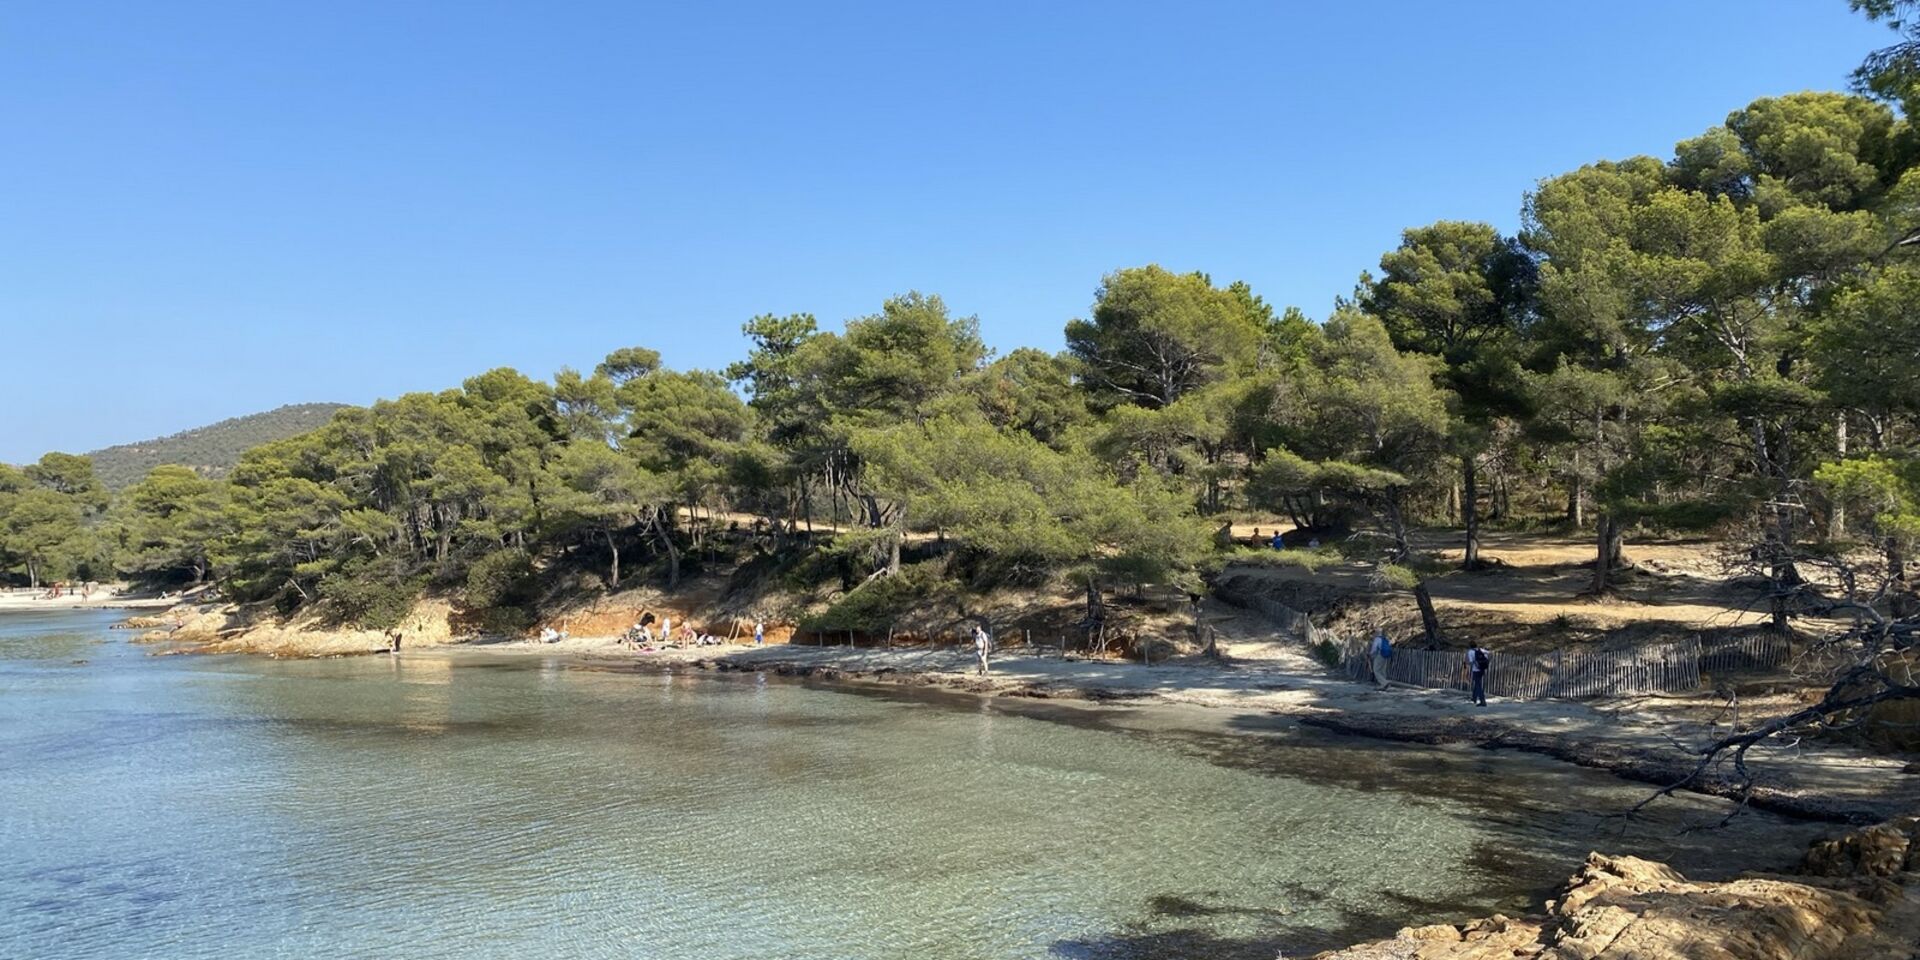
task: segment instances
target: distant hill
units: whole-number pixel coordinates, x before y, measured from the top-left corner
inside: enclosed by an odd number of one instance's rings
[[[90,453],[96,473],[107,488],[118,491],[140,480],[155,466],[170,464],[188,466],[209,477],[220,477],[230,470],[246,450],[264,443],[293,436],[323,426],[343,404],[311,403],[282,406],[273,410],[230,419],[156,439],[108,447]]]

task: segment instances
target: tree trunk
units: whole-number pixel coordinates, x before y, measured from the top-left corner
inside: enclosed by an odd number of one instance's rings
[[[1569,476],[1566,514],[1567,518],[1576,529],[1584,527],[1583,482],[1579,472],[1580,462],[1580,452],[1576,451],[1573,456],[1573,464],[1574,472]]]
[[[1425,581],[1420,579],[1413,590],[1420,611],[1423,629],[1428,649],[1439,649],[1441,645],[1440,626],[1432,600]]]
[[[32,558],[28,558],[27,563],[27,570],[29,574],[30,585],[30,589],[37,591],[39,584],[37,565]]]
[[[1844,501],[1836,499],[1831,505],[1828,520],[1828,539],[1834,541],[1843,540],[1846,534],[1847,516]],[[1835,432],[1835,445],[1837,454],[1841,460],[1845,460],[1849,452],[1848,423],[1846,414],[1842,412],[1836,417]]]
[[[673,513],[672,508],[657,508],[653,514],[651,526],[668,557],[669,563],[669,589],[676,587],[680,576],[680,554],[673,539],[673,529],[669,521]]]
[[[1393,562],[1398,563],[1407,560],[1411,553],[1410,544],[1402,506],[1403,492],[1401,488],[1395,487],[1389,490],[1387,496],[1387,509],[1390,528],[1394,543],[1394,553]]]
[[[1479,514],[1477,507],[1477,470],[1476,457],[1470,453],[1463,456],[1461,511],[1464,519],[1466,540],[1463,569],[1474,570],[1480,567]]]
[[[1605,594],[1610,588],[1610,574],[1619,561],[1620,553],[1619,529],[1615,519],[1611,513],[1600,513],[1596,520],[1597,546],[1591,592],[1596,596]]]
[[[620,581],[620,557],[613,533],[610,529],[603,531],[611,555],[610,576],[610,587],[617,588]]]

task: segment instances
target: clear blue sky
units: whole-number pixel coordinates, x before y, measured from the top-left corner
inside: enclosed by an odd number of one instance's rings
[[[718,367],[744,352],[738,325],[754,313],[810,311],[832,326],[910,288],[940,293],[957,312],[977,314],[992,346],[1059,348],[1063,322],[1085,312],[1103,272],[1150,262],[1249,282],[1270,301],[1321,316],[1407,227],[1442,218],[1484,219],[1510,231],[1533,182],[1593,160],[1667,151],[1759,95],[1841,87],[1852,64],[1891,35],[1832,0],[1685,0],[1187,4],[1059,3],[877,4],[554,2],[9,2],[0,19],[0,461],[140,439],[294,401],[355,402],[445,386],[500,364],[543,377],[627,344],[654,346],[675,367]]]

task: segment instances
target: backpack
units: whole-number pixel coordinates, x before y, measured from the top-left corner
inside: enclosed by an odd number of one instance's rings
[[[1475,670],[1482,673],[1486,672],[1490,665],[1490,655],[1483,649],[1476,649],[1473,653],[1473,665]]]
[[[1394,654],[1394,649],[1392,643],[1383,636],[1375,638],[1374,645],[1376,650],[1383,660],[1391,660]]]

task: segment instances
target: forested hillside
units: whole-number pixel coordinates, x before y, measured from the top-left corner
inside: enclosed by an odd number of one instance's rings
[[[847,590],[821,622],[850,629],[885,623],[889,611],[1002,583],[1073,583],[1097,622],[1108,587],[1145,581],[1196,586],[1222,555],[1209,534],[1235,515],[1286,519],[1307,538],[1376,564],[1383,582],[1415,586],[1439,570],[1408,533],[1420,523],[1464,526],[1467,570],[1480,565],[1474,540],[1483,523],[1559,525],[1591,537],[1591,596],[1607,596],[1626,540],[1648,533],[1705,531],[1738,544],[1783,627],[1797,604],[1863,602],[1902,612],[1920,517],[1920,133],[1905,115],[1920,87],[1900,58],[1870,62],[1858,93],[1801,93],[1755,100],[1659,154],[1600,160],[1541,180],[1522,198],[1522,230],[1508,237],[1486,223],[1445,221],[1410,228],[1324,317],[1272,306],[1247,285],[1146,264],[1102,277],[1085,317],[1065,321],[1065,351],[989,351],[975,322],[928,293],[906,292],[834,332],[804,314],[747,320],[745,357],[723,371],[673,371],[640,346],[542,380],[503,367],[450,388],[342,411],[319,429],[251,448],[224,479],[161,466],[112,500],[73,457],[0,472],[0,566],[38,578],[114,568],[159,579],[217,578],[231,597],[296,607],[327,602],[345,619],[377,624],[435,584],[482,608],[524,605],[551,570],[591,571],[610,589],[641,575],[671,586],[728,513],[765,519],[765,554],[728,559],[837,571]]]
[[[205,476],[223,477],[247,449],[320,427],[344,404],[310,403],[284,406],[264,412],[230,419],[152,440],[111,446],[88,453],[101,484],[114,492],[132,485],[156,466],[167,464],[186,466]]]

